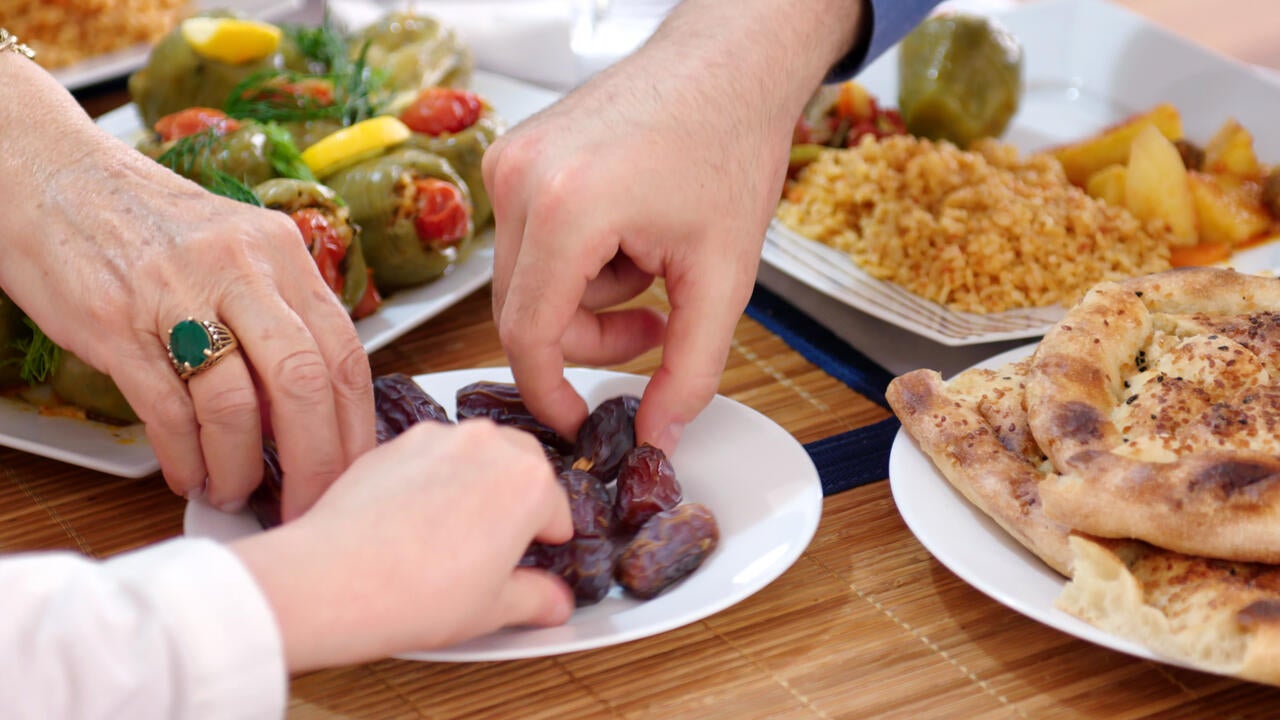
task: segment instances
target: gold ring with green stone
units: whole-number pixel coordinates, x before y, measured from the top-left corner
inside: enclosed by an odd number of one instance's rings
[[[169,357],[175,370],[181,379],[188,380],[195,375],[215,365],[224,357],[238,349],[238,342],[227,326],[217,321],[199,320],[189,317],[177,323],[169,330],[167,346]]]

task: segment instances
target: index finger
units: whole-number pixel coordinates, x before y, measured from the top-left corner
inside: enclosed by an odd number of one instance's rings
[[[644,392],[636,419],[636,440],[656,445],[669,454],[674,452],[684,427],[704,409],[717,392],[736,325],[749,299],[753,273],[745,273],[740,269],[726,266],[722,258],[707,262],[695,259],[686,266],[668,275],[668,292],[671,308],[668,320],[661,367],[653,375]]]
[[[506,300],[497,319],[500,336],[523,401],[533,414],[564,437],[572,437],[587,414],[586,404],[564,377],[564,358],[561,342],[578,309],[588,283],[612,257],[612,252],[600,248],[607,244],[598,241],[599,235],[584,225],[570,223],[550,224],[546,212],[540,215],[536,212],[530,216],[511,275]]]

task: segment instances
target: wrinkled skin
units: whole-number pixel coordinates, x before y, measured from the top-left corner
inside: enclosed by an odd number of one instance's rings
[[[381,156],[363,161],[335,173],[324,180],[349,204],[352,221],[360,227],[365,259],[374,272],[374,280],[379,290],[386,294],[398,289],[420,285],[441,275],[467,254],[475,231],[472,224],[463,240],[454,246],[438,250],[425,246],[420,239],[411,217],[399,213],[398,184],[405,175],[443,180],[459,187],[469,209],[470,197],[465,183],[444,159],[413,148],[401,147]]]
[[[18,127],[16,112],[29,132],[0,133],[0,192],[10,210],[0,236],[7,258],[0,266],[0,286],[58,344],[113,380],[142,422],[169,486],[181,495],[201,494],[214,506],[238,509],[262,477],[262,435],[275,439],[284,471],[284,518],[299,516],[356,457],[374,446],[373,400],[368,359],[345,309],[321,279],[294,223],[285,215],[209,194],[101,131],[86,117],[69,94],[34,64],[5,60],[0,73],[29,102],[19,109],[0,109],[0,127]],[[173,369],[165,350],[170,327],[187,317],[222,320],[237,335],[241,349],[184,383]]]

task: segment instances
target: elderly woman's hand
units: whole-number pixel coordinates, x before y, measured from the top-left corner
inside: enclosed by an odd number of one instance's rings
[[[229,509],[241,504],[262,478],[262,434],[275,435],[285,475],[284,517],[301,514],[354,459],[374,445],[373,402],[369,361],[344,308],[322,280],[296,226],[287,216],[211,195],[97,129],[59,86],[22,57],[0,57],[0,76],[6,85],[48,102],[32,102],[19,126],[0,110],[0,198],[4,199],[5,224],[0,229],[0,285],[52,340],[112,377],[144,424],[169,486],[182,495],[202,491],[207,502]],[[206,362],[184,383],[166,354],[170,329],[187,318],[225,323],[240,344],[217,363]]]

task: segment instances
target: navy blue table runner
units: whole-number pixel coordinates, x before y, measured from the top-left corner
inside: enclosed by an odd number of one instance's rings
[[[893,375],[808,316],[758,283],[746,310],[747,315],[770,330],[809,361],[865,397],[888,409],[885,391]],[[890,446],[900,424],[896,417],[804,445],[819,472],[824,494],[829,495],[887,478]]]

